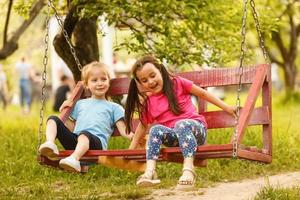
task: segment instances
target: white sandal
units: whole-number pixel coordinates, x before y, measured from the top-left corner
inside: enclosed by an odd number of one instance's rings
[[[195,185],[197,175],[196,174],[194,170],[190,168],[183,168],[182,172],[187,171],[191,172],[193,176],[191,177],[193,178],[188,177],[185,175],[183,175],[180,177],[176,187],[176,189],[181,190],[186,190],[193,189]]]
[[[153,169],[153,171],[146,173],[148,172],[146,172],[140,176],[139,177],[136,183],[138,185],[136,186],[145,187],[149,187],[154,186],[160,184],[160,180],[157,177],[157,175],[155,171]]]

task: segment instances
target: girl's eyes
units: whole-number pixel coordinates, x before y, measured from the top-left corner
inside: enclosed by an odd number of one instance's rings
[[[150,74],[149,77],[151,78],[155,78],[156,76],[156,74]],[[148,79],[142,79],[141,81],[142,83],[146,83]]]
[[[109,80],[105,77],[99,79],[102,80],[100,81],[105,81]],[[96,79],[91,79],[92,82],[96,82],[98,79],[99,78],[94,78]]]

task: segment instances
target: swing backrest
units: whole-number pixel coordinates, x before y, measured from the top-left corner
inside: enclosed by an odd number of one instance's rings
[[[257,88],[262,90],[263,105],[257,108],[253,108],[253,112],[249,117],[247,125],[259,125],[270,124],[271,119],[270,90],[270,69],[269,65],[262,64],[252,66],[244,67],[241,82],[244,85],[253,85],[256,80],[258,75],[260,75],[262,69],[266,72],[266,75],[261,75],[261,80],[263,87]],[[214,68],[212,69],[208,69],[197,71],[177,73],[179,74],[176,74],[192,81],[197,85],[203,88],[214,87],[222,87],[238,85],[239,83],[239,68]],[[199,113],[205,116],[208,125],[208,129],[235,127],[235,121],[233,117],[221,110],[207,112],[207,102],[201,99],[197,99]],[[108,95],[113,97],[127,94],[129,86],[130,79],[126,77],[124,78],[116,78],[111,80],[111,86]],[[78,82],[72,94],[72,98],[74,103],[79,99],[89,97],[89,92],[84,89],[82,82]],[[68,117],[72,108],[67,108],[60,115],[61,119],[66,120]],[[133,120],[133,128],[135,129],[138,123],[138,120]],[[251,97],[253,92],[258,93],[257,91],[248,92],[248,97]],[[119,134],[116,130],[112,136],[118,136]]]

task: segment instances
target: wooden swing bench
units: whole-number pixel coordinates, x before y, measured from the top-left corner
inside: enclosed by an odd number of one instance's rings
[[[271,82],[270,65],[265,64],[243,67],[241,82],[242,85],[249,85],[248,95],[244,104],[240,111],[240,115],[237,128],[236,140],[234,138],[234,132],[228,144],[206,144],[198,147],[195,159],[195,166],[206,166],[206,159],[225,158],[232,158],[234,149],[233,144],[236,141],[236,157],[238,158],[266,163],[272,162],[272,115],[271,92]],[[238,85],[239,83],[239,68],[215,68],[205,70],[181,73],[177,74],[192,81],[196,84],[203,88]],[[120,150],[90,150],[82,157],[81,161],[101,164],[105,158],[116,158],[130,162],[145,163],[145,149],[140,149],[134,150],[122,149]],[[235,119],[224,111],[211,111],[207,112],[207,106],[205,101],[198,99],[198,112],[205,116],[208,125],[208,129],[216,129],[232,127],[236,127]],[[252,147],[247,147],[241,143],[245,134],[245,130],[247,126],[253,126],[256,125],[262,125],[262,148]],[[115,96],[127,94],[129,86],[130,78],[116,78],[111,81],[111,87],[109,93],[110,96]],[[159,160],[162,161],[182,163],[183,158],[179,147],[169,147],[167,148],[162,148]],[[82,82],[78,82],[71,97],[75,103],[80,98],[86,98],[86,92],[83,88]],[[54,161],[39,155],[38,159],[41,164],[58,167],[58,161]],[[71,108],[67,108],[61,113],[60,118],[65,121],[71,112]],[[68,156],[74,151],[68,150],[60,151],[59,156],[60,159]],[[256,100],[261,93],[262,102],[260,107],[255,107]],[[131,169],[130,165],[126,166],[121,164],[120,168]],[[119,132],[114,132],[113,136],[119,136]],[[138,167],[134,170],[142,171],[144,169]],[[138,123],[137,119],[134,123],[135,128]],[[113,162],[109,165],[114,166]]]

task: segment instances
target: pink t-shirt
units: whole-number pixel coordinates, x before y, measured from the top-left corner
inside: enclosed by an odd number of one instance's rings
[[[168,100],[164,93],[156,94],[149,96],[146,101],[147,105],[147,112],[142,112],[142,122],[146,124],[160,124],[172,128],[174,127],[176,122],[183,119],[194,119],[203,122],[207,128],[207,125],[204,116],[200,115],[197,111],[194,105],[192,104],[190,91],[194,82],[191,81],[178,76],[173,78],[174,90],[175,95],[178,101],[178,104],[182,111],[182,113],[178,115],[173,114],[171,110],[169,109],[169,105]]]

